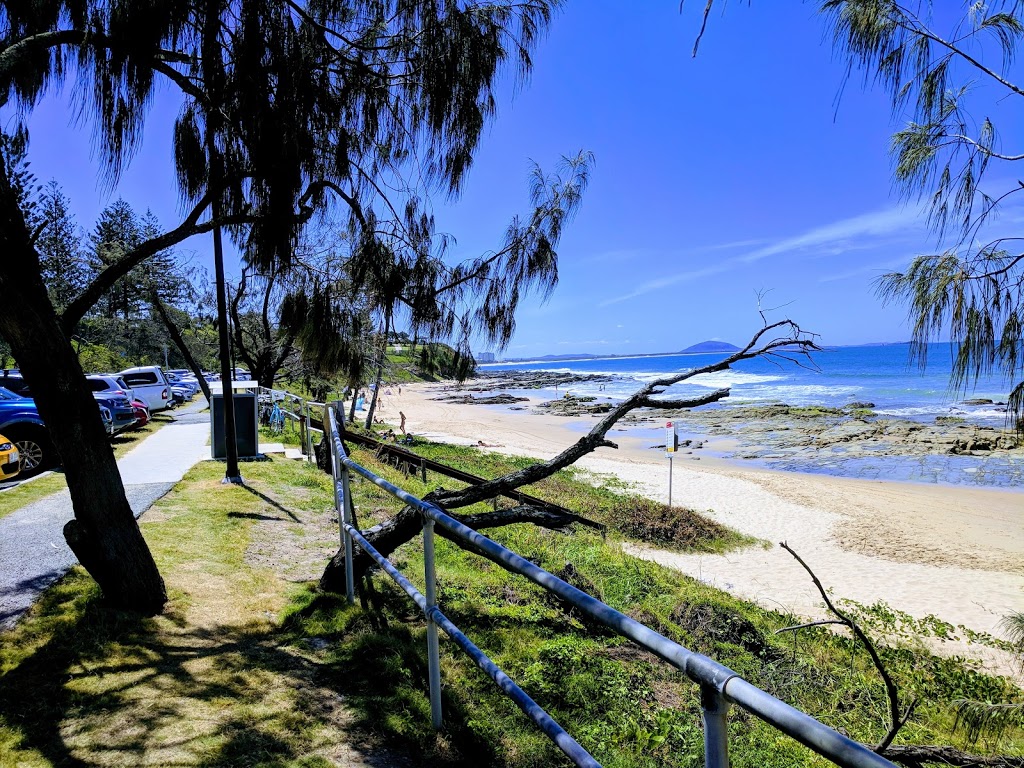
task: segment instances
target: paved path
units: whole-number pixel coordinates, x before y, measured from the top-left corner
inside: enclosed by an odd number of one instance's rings
[[[32,604],[40,592],[58,579],[77,561],[65,542],[62,532],[64,524],[74,516],[69,491],[62,491],[30,504],[0,520],[0,630],[10,628]],[[207,406],[204,397],[196,402],[173,413],[175,420],[154,433],[118,461],[128,500],[137,518],[173,487],[194,464],[209,456],[209,414],[199,412]]]

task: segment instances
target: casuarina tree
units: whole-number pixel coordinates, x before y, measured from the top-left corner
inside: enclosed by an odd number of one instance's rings
[[[49,298],[39,270],[39,256],[7,161],[0,170],[0,299],[8,310],[0,318],[0,331],[30,382],[67,476],[77,517],[64,531],[73,550],[113,604],[149,613],[159,611],[166,599],[162,582],[130,511],[112,454],[68,337],[82,316],[119,280],[145,260],[188,238],[223,226],[248,263],[261,270],[288,269],[295,241],[305,226],[333,213],[348,217],[361,242],[359,275],[367,275],[395,253],[381,238],[401,238],[421,257],[433,245],[426,206],[430,193],[458,194],[484,129],[496,111],[495,86],[503,71],[519,81],[530,71],[532,50],[549,22],[557,0],[462,2],[455,0],[187,0],[173,3],[145,0],[0,0],[0,101],[24,114],[49,94],[71,93],[76,109],[92,127],[104,177],[114,185],[141,142],[147,111],[159,82],[172,85],[182,104],[174,130],[174,166],[186,215],[174,227],[143,241],[102,269],[59,314]],[[549,282],[551,269],[535,269],[551,230],[524,224],[522,243],[460,278],[467,284],[490,268]],[[487,311],[500,332],[520,293],[508,288],[491,294]],[[399,187],[410,191],[398,205],[380,190]]]
[[[848,75],[862,72],[865,83],[882,87],[890,97],[895,115],[903,123],[891,139],[895,184],[904,195],[925,205],[927,219],[942,247],[917,255],[905,270],[884,275],[878,282],[878,294],[886,301],[906,305],[913,335],[912,356],[924,366],[930,342],[950,338],[954,350],[951,390],[962,390],[990,372],[1001,375],[1009,386],[1008,416],[1024,433],[1024,241],[1011,217],[999,218],[1016,204],[1024,188],[1017,165],[1024,162],[1024,148],[1012,144],[1016,134],[1002,134],[1002,121],[1012,121],[1024,88],[1013,65],[1024,41],[1024,4],[1017,0],[956,4],[956,10],[925,0],[818,0],[817,5],[831,32],[835,49],[849,61]],[[707,0],[703,10],[705,26],[715,0]]]

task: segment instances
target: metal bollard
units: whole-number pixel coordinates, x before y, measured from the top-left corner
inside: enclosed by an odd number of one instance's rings
[[[423,528],[425,583],[425,596],[427,604],[427,642],[429,689],[432,724],[436,731],[441,729],[443,722],[439,660],[438,628],[428,611],[436,606],[436,584],[434,534],[434,521],[424,517]]]
[[[313,463],[313,443],[311,425],[309,401],[307,399],[304,403],[304,409],[306,429],[306,433],[305,450],[307,463]]]
[[[346,592],[347,602],[352,606],[355,601],[354,578],[353,547],[352,537],[343,526],[344,531],[343,544],[345,552]],[[342,465],[343,509],[339,514],[343,516],[345,524],[352,525],[352,514],[353,504],[350,489],[348,466]]]
[[[717,690],[711,685],[704,684],[700,686],[704,731],[705,763],[706,768],[729,768],[727,711],[729,704]]]

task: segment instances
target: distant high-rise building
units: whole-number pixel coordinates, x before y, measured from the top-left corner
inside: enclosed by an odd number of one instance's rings
[[[495,354],[492,352],[479,352],[474,355],[475,360],[479,363],[491,363],[495,362]]]

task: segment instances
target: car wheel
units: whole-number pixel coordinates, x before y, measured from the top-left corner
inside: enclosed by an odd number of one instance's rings
[[[13,441],[18,449],[20,458],[20,476],[27,477],[34,475],[47,468],[52,461],[52,454],[48,442],[39,435],[28,433],[30,434],[16,436]]]

